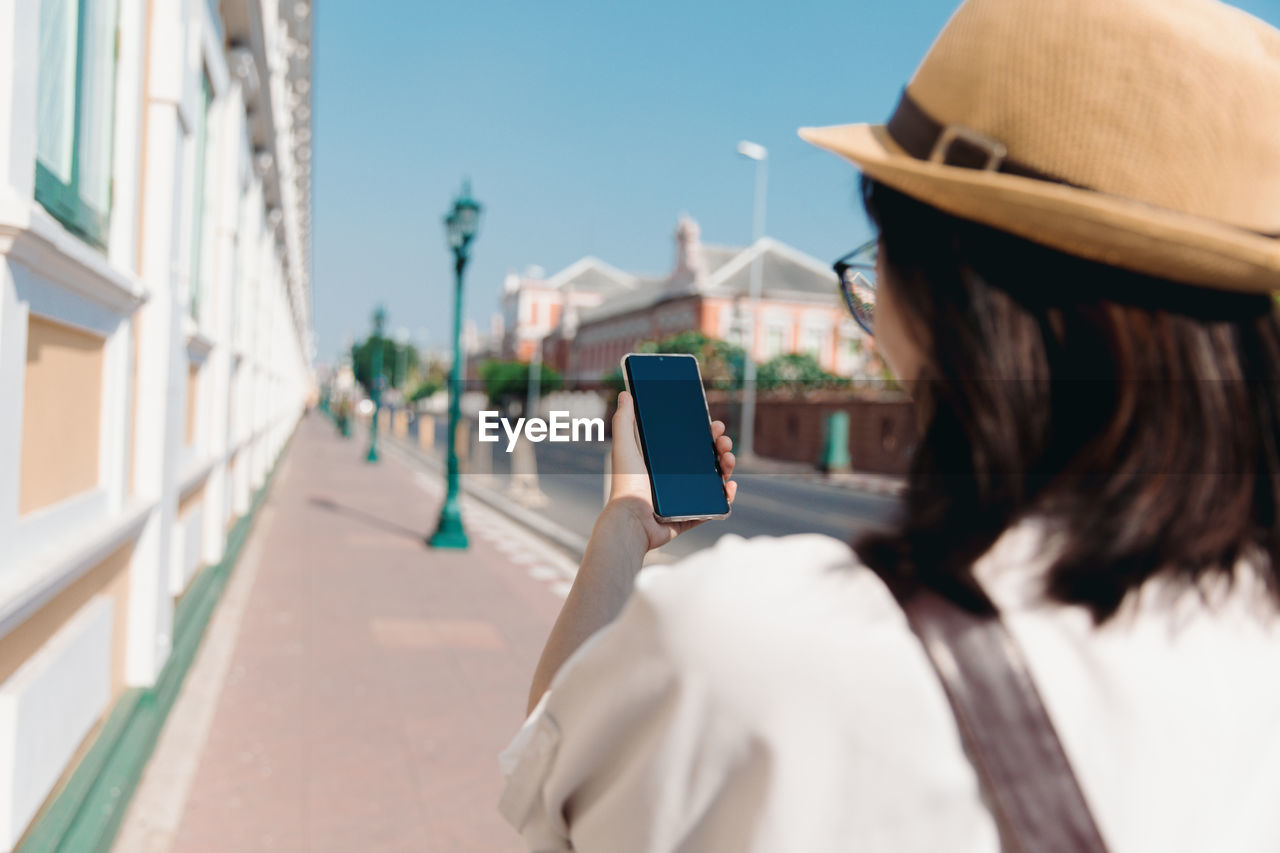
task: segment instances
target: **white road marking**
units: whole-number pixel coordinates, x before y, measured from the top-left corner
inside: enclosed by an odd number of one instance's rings
[[[527,573],[532,578],[539,581],[550,581],[562,579],[562,575],[555,569],[551,567],[543,565],[537,565],[529,568]]]

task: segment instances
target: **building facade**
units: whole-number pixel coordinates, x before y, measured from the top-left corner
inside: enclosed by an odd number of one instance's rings
[[[510,272],[504,281],[501,318],[495,325],[494,331],[501,340],[501,356],[528,362],[539,343],[561,328],[562,320],[572,325],[580,311],[599,307],[610,297],[635,289],[645,282],[642,278],[619,270],[594,257],[588,256],[550,277],[546,277],[540,268],[532,268],[523,275]]]
[[[21,0],[0,5],[0,850],[12,850],[32,832],[124,697],[155,685],[173,656],[184,596],[223,556],[229,529],[250,507],[312,392],[310,283],[310,0]]]
[[[576,382],[592,382],[618,367],[620,357],[645,341],[659,340],[684,331],[700,331],[710,337],[739,344],[759,363],[787,353],[810,353],[828,372],[855,377],[870,364],[872,345],[841,304],[835,275],[828,265],[768,237],[748,247],[702,245],[698,224],[685,216],[675,231],[675,263],[668,275],[646,277],[623,272],[589,256],[551,277],[509,275],[504,288],[504,356],[526,360],[541,341],[544,360]],[[761,290],[753,310],[749,296],[752,264],[761,263]]]

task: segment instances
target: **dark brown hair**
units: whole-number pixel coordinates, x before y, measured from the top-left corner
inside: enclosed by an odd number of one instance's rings
[[[1042,515],[1066,533],[1046,576],[1046,594],[1056,601],[1085,605],[1099,622],[1113,616],[1127,594],[1162,570],[1193,583],[1225,572],[1244,554],[1261,559],[1274,598],[1280,557],[1280,456],[1280,329],[1271,297],[1191,287],[1076,258],[937,210],[864,177],[863,203],[879,230],[885,282],[926,365],[913,390],[923,429],[911,466],[903,514],[893,529],[865,537],[856,544],[861,558],[885,578],[916,578],[959,598],[973,586],[971,567],[1009,525],[1030,514]]]

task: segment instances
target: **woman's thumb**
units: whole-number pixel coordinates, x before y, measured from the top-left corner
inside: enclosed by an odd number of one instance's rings
[[[629,392],[623,391],[618,395],[617,408],[614,417],[614,429],[615,433],[621,429],[630,429],[634,418],[634,412],[632,398]]]

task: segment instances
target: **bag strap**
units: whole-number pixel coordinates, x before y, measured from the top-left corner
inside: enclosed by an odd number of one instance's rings
[[[969,611],[927,587],[889,584],[944,686],[967,748],[990,800],[1006,849],[1043,853],[1103,853],[1107,850],[1019,649],[988,598],[979,612]]]

